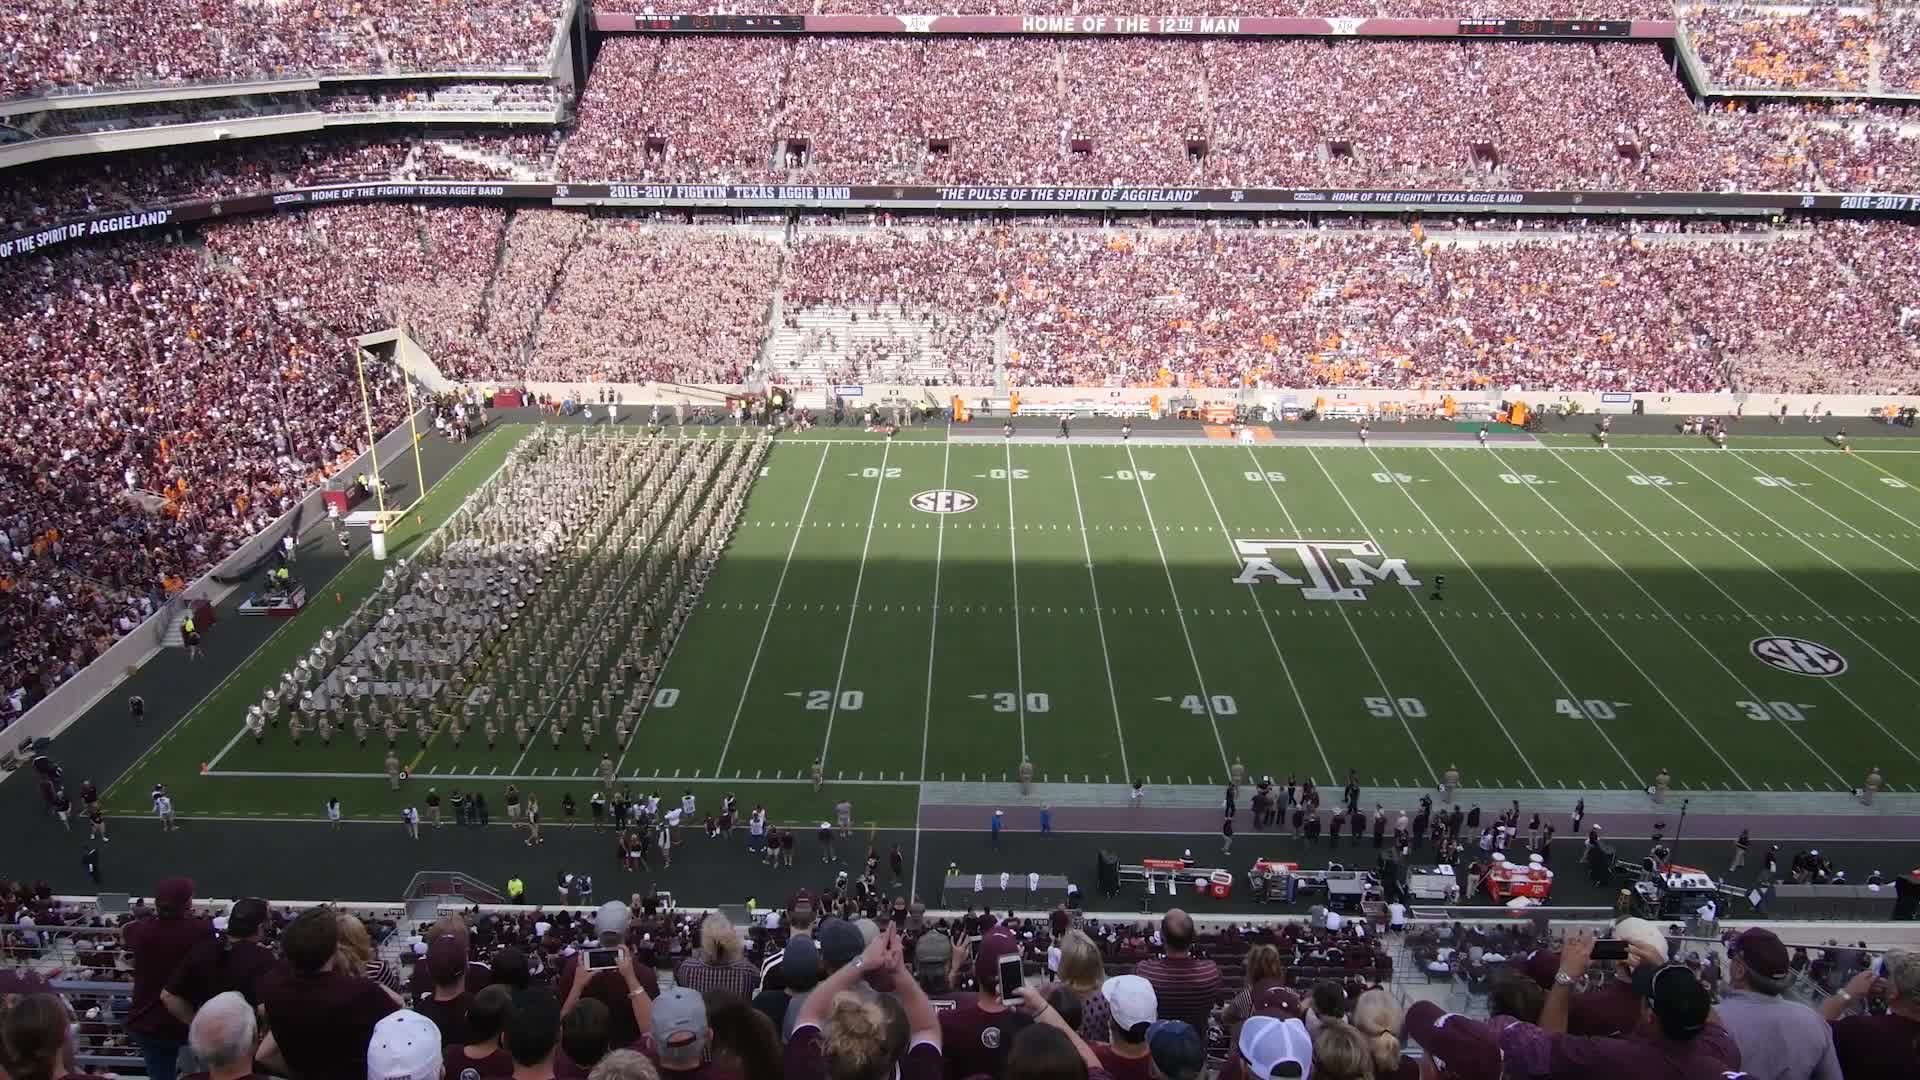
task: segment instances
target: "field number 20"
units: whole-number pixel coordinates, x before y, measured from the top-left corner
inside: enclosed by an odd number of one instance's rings
[[[862,469],[862,478],[877,479],[883,478],[890,479],[899,479],[902,475],[902,469],[898,467],[885,467],[885,468],[869,466]]]
[[[828,711],[834,709],[836,704],[836,693],[830,689],[813,689],[805,692],[804,703],[806,709],[816,711]],[[864,693],[859,690],[849,689],[840,691],[837,696],[837,708],[842,711],[859,711],[864,703]]]
[[[1392,718],[1397,715],[1409,719],[1422,719],[1428,716],[1428,711],[1422,700],[1414,697],[1402,697],[1395,699],[1384,697],[1364,697],[1363,704],[1371,716],[1379,718]]]

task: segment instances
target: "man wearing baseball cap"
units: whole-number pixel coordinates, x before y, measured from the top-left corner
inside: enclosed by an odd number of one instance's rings
[[[1011,932],[1000,928],[987,928],[975,949],[973,971],[977,993],[960,995],[954,1008],[938,1014],[948,1076],[969,1077],[979,1073],[997,1077],[1003,1073],[1006,1056],[1016,1034],[1030,1023],[1027,1017],[1001,1003],[998,988],[998,969],[1001,956],[1019,955],[1020,947]]]
[[[642,1033],[633,1017],[629,986],[624,975],[616,969],[602,969],[591,973],[581,995],[599,999],[609,1010],[609,1046],[626,1046],[637,1040]],[[611,899],[599,906],[594,917],[597,946],[603,948],[616,948],[625,943],[632,920],[632,911],[626,903]],[[554,987],[569,988],[573,986],[576,967],[587,962],[588,949],[579,949],[565,959],[553,983]],[[659,999],[659,984],[651,964],[632,964],[632,970],[640,989],[651,999]]]
[[[1425,1054],[1420,1060],[1420,1080],[1500,1080],[1503,1069],[1503,1057],[1495,1031],[1486,1024],[1459,1014],[1449,1013],[1430,1001],[1418,1001],[1406,1011],[1406,1038],[1421,1047]]]
[[[1782,996],[1792,982],[1789,950],[1772,931],[1755,927],[1742,932],[1729,946],[1731,988],[1718,1004],[1718,1016],[1739,1047],[1747,1070],[1760,1080],[1840,1080],[1841,1073],[1830,1026],[1808,1006]]]
[[[1092,1048],[1113,1080],[1151,1080],[1154,1072],[1148,1039],[1149,1031],[1158,1020],[1157,998],[1152,984],[1140,975],[1127,974],[1108,979],[1099,991],[1108,1005],[1110,1042],[1092,1044]]]
[[[1303,1020],[1257,1015],[1243,1023],[1235,1048],[1236,1053],[1228,1071],[1238,1065],[1239,1075],[1254,1080],[1272,1080],[1276,1078],[1304,1078],[1309,1076],[1313,1055],[1312,1039]]]
[[[1508,1080],[1549,1077],[1553,1080],[1608,1080],[1633,1076],[1657,1076],[1683,1080],[1718,1080],[1741,1069],[1741,1052],[1725,1028],[1714,1018],[1711,995],[1699,978],[1683,965],[1660,963],[1657,950],[1638,940],[1628,942],[1633,988],[1643,1001],[1643,1019],[1637,1030],[1621,1037],[1579,1036],[1566,1033],[1573,982],[1589,970],[1596,937],[1590,929],[1569,933],[1538,1025],[1511,1023],[1500,1034]]]
[[[440,1080],[443,1070],[440,1031],[432,1021],[419,1012],[400,1010],[386,1016],[376,1024],[367,1048],[367,1080]]]
[[[704,1080],[713,1073],[709,1064],[703,1061],[711,1036],[704,999],[698,993],[683,987],[676,987],[665,992],[652,1005],[650,1049],[661,1072],[688,1080]]]

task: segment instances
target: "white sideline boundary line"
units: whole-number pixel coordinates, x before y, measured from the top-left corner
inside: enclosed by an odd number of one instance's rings
[[[1260,619],[1275,656],[1279,660],[1285,678],[1316,749],[1327,771],[1329,787],[1339,778],[1326,752],[1287,659],[1272,628],[1263,603],[1253,584],[1247,584],[1246,589]],[[1239,566],[1239,554],[1234,545],[1232,533],[1227,525],[1195,456],[1190,451],[1188,457],[1216,518],[1235,564]],[[1287,514],[1289,532],[1296,534],[1290,514],[1282,504],[1282,514]]]
[[[1668,693],[1665,688],[1646,671],[1634,657],[1569,589],[1554,572],[1506,523],[1504,518],[1498,518],[1482,499],[1448,466],[1436,456],[1436,460],[1492,519],[1499,520],[1511,539],[1542,569],[1560,590],[1620,654],[1669,708],[1688,728],[1743,788],[1751,788],[1750,784],[1718,748],[1694,723],[1689,715]],[[1637,577],[1628,573],[1603,549],[1569,519],[1535,485],[1523,485],[1597,552],[1665,615],[1671,624],[1679,626],[1678,621],[1671,618],[1663,604],[1642,586]],[[1718,664],[1719,658],[1713,654],[1688,631],[1682,626],[1682,631]],[[1511,472],[1511,467],[1495,452],[1489,449],[1489,454],[1501,468]],[[1751,689],[1736,677],[1735,683],[1751,696]],[[1599,728],[1599,721],[1593,720],[1595,727]]]
[[[537,771],[529,773],[449,772],[412,774],[408,782],[425,781],[437,784],[448,781],[598,783],[598,777],[542,774]],[[616,775],[618,782],[685,786],[703,784],[740,785],[812,786],[809,777],[742,780],[732,778],[646,775]],[[225,778],[358,780],[386,780],[383,772],[273,771],[241,770],[219,770],[204,775]],[[874,787],[896,787],[919,786],[917,781],[905,780],[854,779],[831,780],[834,785],[856,785]]]
[[[1126,450],[1130,468],[1147,518],[1148,530],[1153,537],[1160,559],[1190,660],[1199,688],[1199,695],[1206,711],[1223,767],[1230,777],[1231,765],[1226,754],[1211,699],[1184,614],[1184,609],[1159,534],[1132,449],[1129,445]]]
[[[1632,574],[1622,568],[1612,556],[1585,532],[1576,528],[1577,532],[1659,610],[1669,623],[1679,628],[1704,654],[1708,656],[1751,701],[1766,700],[1736,673],[1680,620]],[[1745,607],[1686,556],[1660,536],[1649,534],[1674,557],[1722,595],[1746,619],[1759,628],[1763,634],[1771,635],[1775,632],[1766,622]],[[1568,465],[1568,470],[1576,475],[1618,511],[1645,532],[1645,524],[1581,470]],[[1782,724],[1790,736],[1844,785],[1845,778],[1788,724]],[[1542,494],[1541,498],[1559,514],[1558,508]],[[1572,522],[1560,513],[1563,521],[1572,526]]]
[[[1012,594],[1013,623],[1015,640],[1016,680],[1015,694],[1019,725],[1021,759],[1024,764],[1028,759],[1024,678],[1024,665],[1020,610],[1017,544],[1017,529],[1015,509],[1014,467],[1010,442],[1005,448],[1005,467],[1008,503],[1009,564]]]
[[[1666,488],[1659,488],[1662,492],[1692,515],[1710,528],[1729,544],[1784,583],[1830,622],[1840,627],[1910,681],[1914,681],[1914,676],[1890,660],[1862,635],[1855,631],[1847,621],[1835,615],[1823,605],[1802,590],[1769,563],[1761,559],[1750,550],[1731,537],[1722,529]],[[1828,687],[1877,728],[1888,740],[1915,760],[1920,762],[1920,755],[1899,739],[1875,717],[1833,680],[1822,680]],[[1739,501],[1739,496],[1715,481],[1709,475],[1708,479]],[[1702,572],[1702,576],[1711,581],[1711,577]],[[1756,625],[1765,625],[1755,618]],[[1725,589],[1719,589],[1723,595],[1727,595]],[[1903,620],[1906,616],[1903,611],[1900,616]]]
[[[180,722],[153,744],[102,792],[102,801],[110,799],[115,789],[142,766],[156,752],[165,745],[194,718],[196,713],[252,665],[256,656],[281,634],[287,632],[298,620],[289,618],[258,644],[227,676],[190,708]],[[230,739],[207,764],[210,771],[244,736],[246,729],[243,722]],[[503,460],[448,517],[448,522],[476,494],[494,480],[507,463]],[[489,432],[462,456],[477,454],[488,442],[505,433],[507,427],[499,427]],[[371,545],[367,545],[336,573],[335,579],[344,574],[361,559],[370,556]],[[419,494],[422,500],[463,462],[457,461],[432,486]],[[446,526],[444,522],[425,538],[429,540]]]
[[[1440,631],[1431,614],[1416,598],[1415,605],[1441,645],[1446,650],[1464,679],[1493,719],[1537,785],[1544,786],[1544,781],[1511,734],[1497,710],[1486,696],[1478,682],[1454,650],[1452,645]],[[1352,624],[1352,617],[1343,606],[1337,605],[1349,631],[1362,652],[1393,709],[1394,713],[1400,720],[1413,745],[1425,764],[1436,789],[1441,787],[1442,776],[1434,769],[1432,762],[1419,742],[1403,709],[1399,705],[1400,699],[1389,687],[1382,671],[1374,660],[1357,630]],[[1379,541],[1376,533],[1365,521],[1346,494],[1345,490],[1332,476],[1316,453],[1310,449],[1308,455],[1330,486],[1340,498],[1349,513],[1370,541],[1379,547]],[[1437,533],[1439,528],[1412,497],[1412,495],[1395,479],[1395,485],[1407,499],[1409,503],[1427,522],[1429,527]],[[1451,542],[1442,534],[1443,541],[1447,543],[1455,558],[1473,574],[1473,569],[1465,560]],[[1377,467],[1386,468],[1377,453],[1370,448],[1365,448]],[[1500,603],[1495,593],[1491,589],[1485,590],[1494,601],[1497,607]],[[1552,669],[1549,664],[1548,669],[1551,673]],[[1289,523],[1292,520],[1289,512]],[[1279,499],[1276,491],[1275,498]],[[1388,474],[1393,475],[1390,469]]]
[[[1133,775],[1129,767],[1115,681],[1113,677],[1110,652],[1104,630],[1104,618],[1098,592],[1094,563],[1090,548],[1083,508],[1069,444],[1066,448],[1067,468],[1073,492],[1079,529],[1082,538],[1097,629],[1102,650],[1103,665],[1121,759],[1123,777],[1130,779]]]
[[[768,610],[749,665],[715,772],[716,778],[721,774],[751,687],[752,680],[773,620],[779,608],[779,597],[791,566],[793,556],[807,521],[807,515],[831,448],[822,449],[820,460],[794,528],[794,533],[768,604]],[[624,763],[625,751],[616,767]],[[663,666],[662,677],[666,674]]]
[[[925,699],[919,773],[921,785],[926,782],[930,736],[934,678],[937,653],[937,630],[945,529],[947,514],[939,514],[937,525],[932,610],[929,631],[929,652],[925,685]],[[917,873],[921,843],[920,808],[923,799],[916,799],[913,853],[909,871],[915,884],[910,890],[913,899],[918,900]],[[952,442],[946,441],[947,449],[943,455],[941,489],[946,491],[949,487]]]
[[[833,726],[839,707],[840,696],[843,691],[844,674],[859,609],[860,596],[880,499],[886,479],[886,467],[893,441],[889,439],[885,442],[877,479],[855,584],[849,607],[849,615],[838,669],[836,673],[833,698],[829,703],[829,713],[819,759],[823,772],[827,763]]]

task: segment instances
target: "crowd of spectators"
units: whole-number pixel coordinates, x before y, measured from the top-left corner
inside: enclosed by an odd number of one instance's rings
[[[1870,64],[1870,41],[1883,26],[1869,14],[1820,8],[1754,7],[1701,4],[1684,11],[1683,23],[1691,44],[1715,83],[1722,89],[1867,90]]]
[[[595,221],[568,260],[557,291],[543,315],[537,341],[524,369],[524,378],[535,381],[739,383],[755,361],[782,257],[780,234],[655,226],[625,218]]]
[[[545,68],[557,32],[562,5],[555,0],[488,0],[447,9],[381,2],[350,5],[207,5],[186,0],[142,0],[137,8],[105,0],[76,0],[56,6],[16,6],[0,13],[0,99],[90,88],[239,81],[332,74],[366,74],[487,69],[524,70]]]
[[[15,1078],[59,1078],[127,1033],[150,1076],[164,1080],[200,1068],[212,1076],[537,1077],[589,1080],[942,1077],[976,1080],[1185,1080],[1301,1076],[1356,1080],[1426,1076],[1465,1080],[1633,1075],[1656,1059],[1681,1076],[1805,1075],[1872,1079],[1911,1075],[1920,1020],[1920,954],[1838,943],[1809,950],[1756,927],[1704,942],[1638,918],[1619,918],[1603,933],[1622,949],[1601,961],[1591,929],[1546,936],[1529,923],[1407,924],[1403,911],[1357,916],[1331,912],[1203,927],[1177,907],[1153,921],[1101,922],[1071,903],[1036,917],[970,911],[943,919],[906,900],[801,890],[743,926],[722,915],[677,912],[642,894],[589,907],[451,911],[428,923],[368,920],[336,908],[278,909],[258,898],[196,908],[191,881],[175,877],[115,919],[58,905],[44,886],[0,885],[0,940],[15,963],[0,989],[0,1066]],[[1491,1017],[1477,1021],[1399,992],[1392,958],[1404,952],[1416,967],[1457,972]],[[66,1004],[73,987],[119,985],[112,1024]],[[1002,964],[1019,967],[1018,989],[1005,992]]]
[[[613,39],[602,49],[561,162],[562,174],[573,181],[759,182],[1286,186],[1711,190],[1893,190],[1912,177],[1916,145],[1901,109],[1702,109],[1691,100],[1658,49],[1643,43],[1586,43],[1133,38],[915,38],[694,39],[646,37]]]

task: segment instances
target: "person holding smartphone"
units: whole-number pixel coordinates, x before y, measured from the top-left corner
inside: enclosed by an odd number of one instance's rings
[[[891,925],[868,942],[863,952],[824,980],[799,1006],[799,1014],[786,1050],[783,1074],[789,1080],[820,1080],[843,1075],[892,1075],[901,1080],[940,1080],[946,1073],[943,1055],[944,1026],[937,1018],[930,1000],[906,970],[899,930]],[[862,982],[870,977],[885,981],[897,998],[909,1030],[905,1052],[891,1064],[886,1014],[879,1004],[860,993]],[[972,1075],[962,1068],[957,1075]]]
[[[1015,980],[1011,988],[1016,991],[1023,978],[1018,940],[1007,929],[991,928],[973,946],[973,993],[957,993],[955,1008],[939,1013],[943,1053],[952,1066],[947,1074],[961,1077],[977,1074],[1002,1075],[1006,1055],[1015,1035],[1032,1021],[1010,1006],[1005,979]]]

